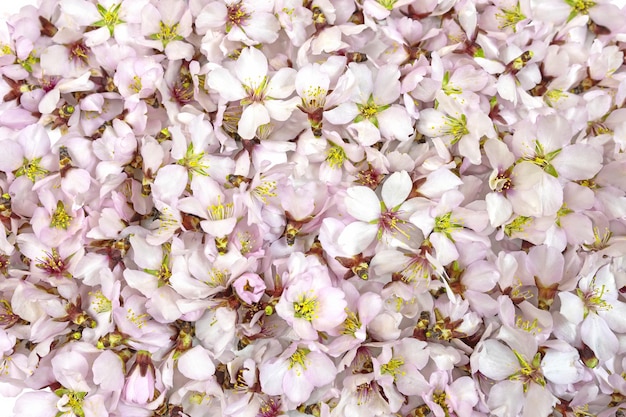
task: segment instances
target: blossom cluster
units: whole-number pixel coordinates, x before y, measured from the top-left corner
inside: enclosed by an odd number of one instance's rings
[[[0,292],[0,396],[18,396],[13,414],[18,417],[151,417],[401,416],[472,417],[623,416],[626,411],[626,71],[626,7],[613,0],[42,0],[10,17],[0,32]]]

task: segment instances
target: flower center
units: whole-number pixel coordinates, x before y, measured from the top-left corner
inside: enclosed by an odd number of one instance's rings
[[[344,322],[344,328],[342,334],[354,336],[357,331],[361,328],[361,324],[356,313],[346,308],[347,317]]]
[[[381,374],[387,374],[393,376],[394,380],[396,380],[398,375],[401,376],[407,374],[399,368],[404,364],[404,360],[401,358],[392,358],[388,363],[381,365]]]
[[[592,280],[588,291],[584,292],[579,288],[576,289],[577,294],[584,304],[584,317],[587,317],[590,312],[605,311],[612,309],[612,305],[606,302],[603,298],[607,291],[605,284],[599,287],[595,285],[595,276]]]
[[[449,409],[446,401],[447,397],[447,394],[443,391],[437,390],[433,392],[433,402],[438,405],[443,409],[445,417],[450,417]]]
[[[208,164],[203,160],[204,152],[195,153],[193,143],[189,143],[188,147],[184,158],[178,160],[177,163],[185,167],[189,170],[190,174],[193,173],[199,174],[204,176],[208,176],[206,169],[209,168]]]
[[[150,36],[150,39],[154,40],[158,40],[162,42],[164,48],[168,45],[168,43],[172,41],[183,40],[183,37],[177,34],[179,24],[177,23],[173,25],[169,26],[165,24],[162,20],[159,25],[160,25],[160,32]]]
[[[302,99],[302,104],[305,109],[309,111],[313,111],[324,107],[327,91],[319,86],[309,86],[304,92]]]
[[[353,122],[356,123],[360,122],[364,120],[368,120],[378,128],[378,121],[376,117],[377,114],[389,108],[391,105],[386,105],[380,106],[375,103],[373,95],[370,96],[366,104],[357,104],[357,106],[359,113]]]
[[[25,175],[33,182],[37,180],[46,176],[49,171],[45,169],[40,166],[41,157],[30,160],[23,158],[23,165],[15,173],[16,177],[20,176]]]
[[[252,190],[252,193],[258,198],[266,204],[268,204],[267,197],[276,197],[277,193],[275,192],[276,188],[276,181],[264,181]]]
[[[114,29],[117,24],[124,23],[124,21],[119,18],[119,11],[121,7],[121,1],[120,3],[112,5],[109,9],[105,9],[101,4],[97,4],[97,9],[102,18],[102,19],[94,23],[93,22],[93,26],[99,27],[103,27],[105,26],[109,29],[110,35],[113,35]]]
[[[71,60],[75,61],[81,61],[85,64],[87,64],[88,58],[88,49],[82,40],[69,44],[70,53],[69,54]]]
[[[490,186],[493,191],[501,193],[506,193],[512,186],[512,181],[508,173],[504,172],[505,173],[499,173],[494,179],[490,179]]]
[[[150,316],[146,313],[140,314],[139,315],[134,312],[131,308],[128,308],[126,318],[132,323],[139,329],[141,329],[147,322],[147,318]]]
[[[319,306],[319,302],[316,297],[308,297],[305,295],[301,295],[298,301],[293,303],[294,313],[294,318],[301,318],[305,320],[310,322],[317,317],[317,310]]]
[[[398,0],[378,0],[378,3],[388,10],[392,10],[394,5],[397,1]]]
[[[217,196],[218,201],[217,205],[211,205],[208,210],[208,216],[210,220],[223,220],[232,217],[234,213],[234,207],[233,203],[222,204],[220,195]]]
[[[140,77],[136,75],[133,77],[133,81],[130,85],[129,83],[129,89],[135,93],[139,93],[141,91],[142,87],[142,82]]]
[[[346,158],[346,154],[344,149],[337,145],[333,145],[327,152],[326,160],[332,168],[338,168],[342,166]]]
[[[232,28],[232,26],[241,26],[250,16],[250,14],[246,12],[241,2],[230,5],[227,8],[227,15],[226,32],[228,33]]]
[[[523,389],[525,393],[528,388],[528,382],[534,382],[545,387],[546,383],[540,368],[541,358],[541,354],[539,353],[535,354],[531,363],[529,363],[520,353],[513,349],[513,352],[517,359],[520,366],[520,369],[514,374],[509,377],[510,380],[519,380],[523,382]]]
[[[460,119],[453,118],[448,116],[445,119],[444,125],[446,126],[444,132],[454,138],[451,142],[451,146],[458,142],[461,138],[469,133],[467,126],[467,119],[465,115],[461,115]]]
[[[371,383],[362,383],[356,387],[357,406],[358,405],[362,405],[368,403],[372,394],[373,390]]]
[[[515,32],[517,23],[527,18],[521,11],[520,4],[518,3],[511,9],[502,9],[501,12],[496,14],[496,18],[501,22],[499,29],[503,29],[510,28]]]
[[[243,86],[248,96],[240,101],[242,105],[249,104],[256,102],[263,102],[265,98],[265,92],[267,85],[268,81],[268,77],[266,76],[255,80],[253,79],[248,79],[244,80]]]
[[[89,291],[88,295],[95,297],[91,304],[94,310],[98,313],[103,313],[108,312],[112,310],[112,302],[108,298],[104,296],[100,289],[94,293]]]
[[[520,233],[524,231],[526,224],[530,222],[532,218],[525,216],[518,216],[509,224],[505,225],[504,229],[504,233],[509,237],[514,233]]]
[[[453,239],[451,235],[452,231],[463,228],[463,226],[460,220],[455,220],[451,218],[452,212],[449,212],[441,216],[435,217],[435,225],[432,231],[444,234],[449,239],[453,241]]]
[[[307,370],[306,363],[306,358],[310,350],[305,348],[299,348],[289,357],[289,369],[291,369],[298,364],[303,370]]]
[[[63,388],[62,388],[55,391],[55,394],[60,397],[67,396],[67,402],[63,405],[58,405],[65,408],[69,408],[75,415],[80,416],[84,416],[85,414],[82,408],[83,402],[87,392],[77,392],[73,391]]]
[[[587,14],[590,8],[595,6],[596,4],[593,0],[565,0],[566,3],[572,7],[572,14]]]
[[[51,220],[50,227],[66,230],[69,226],[73,218],[67,212],[62,201],[58,201],[56,209],[51,216]]]
[[[71,278],[71,274],[66,272],[67,266],[65,260],[61,258],[56,249],[57,248],[53,248],[50,253],[46,253],[47,257],[39,261],[35,266],[45,271],[49,275],[57,277],[65,276],[66,277]]]

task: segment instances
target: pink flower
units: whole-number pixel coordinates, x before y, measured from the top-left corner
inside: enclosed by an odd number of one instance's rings
[[[245,139],[251,139],[255,137],[260,126],[270,123],[270,120],[284,121],[288,119],[295,107],[293,100],[282,100],[289,97],[294,90],[294,83],[296,72],[291,68],[281,68],[269,79],[268,74],[268,64],[267,59],[261,51],[255,48],[244,48],[232,69],[234,76],[229,69],[223,67],[217,68],[210,72],[207,78],[208,85],[218,92],[225,101],[240,101],[245,106],[238,124],[238,134]]]
[[[264,282],[259,275],[252,273],[245,273],[233,281],[232,285],[235,289],[238,296],[247,304],[253,304],[259,301],[265,292],[266,286]]]
[[[411,200],[406,201],[412,188],[412,181],[406,171],[400,171],[389,176],[384,183],[381,190],[382,202],[372,189],[362,186],[348,188],[345,202],[347,212],[357,220],[346,227],[339,237],[338,243],[348,255],[354,255],[365,251],[376,238],[380,240],[385,236],[385,244],[396,246],[410,242],[414,245],[418,244],[421,238],[419,230],[408,221],[414,207]]]
[[[318,332],[335,333],[346,318],[345,308],[347,304],[342,290],[333,286],[326,268],[318,264],[314,269],[302,271],[302,275],[297,275],[286,286],[276,307],[276,311],[293,329],[298,336],[305,340],[317,340]],[[293,257],[291,264],[303,266],[301,257]]]
[[[306,402],[310,397],[314,389],[330,383],[336,378],[337,370],[333,362],[323,353],[319,349],[316,344],[309,344],[305,347],[293,342],[279,357],[270,359],[259,366],[259,378],[263,392],[269,395],[283,395],[294,404],[300,404]]]

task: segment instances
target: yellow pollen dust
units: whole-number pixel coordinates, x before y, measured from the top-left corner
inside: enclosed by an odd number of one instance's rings
[[[342,330],[342,334],[354,336],[357,331],[361,328],[361,324],[358,317],[357,313],[353,312],[347,308],[345,310],[347,314],[347,318],[345,320],[343,324],[345,328]]]
[[[132,323],[139,329],[140,329],[146,325],[147,321],[147,317],[150,316],[146,313],[141,314],[137,315],[132,309],[128,308],[126,318]]]
[[[277,197],[276,188],[276,181],[264,181],[252,190],[252,193],[264,203],[268,204],[267,197]]]
[[[177,40],[182,40],[183,38],[177,32],[179,24],[177,23],[170,26],[161,21],[159,25],[160,27],[160,32],[150,36],[150,39],[154,40],[158,40],[162,42],[164,48],[172,41]]]
[[[62,201],[58,201],[56,209],[51,216],[51,220],[50,227],[66,230],[69,226],[73,218],[67,212]]]
[[[228,275],[226,271],[214,268],[209,271],[209,276],[210,280],[204,282],[208,285],[214,287],[222,286],[226,286],[227,278],[228,280]]]
[[[317,317],[317,310],[319,306],[319,301],[314,297],[308,297],[305,295],[301,295],[298,301],[293,303],[294,313],[294,318],[301,318],[305,320],[310,322]]]
[[[295,368],[293,366],[299,365],[303,370],[307,370],[306,358],[310,351],[309,349],[303,348],[298,348],[291,356],[289,359],[289,369]],[[296,368],[296,375],[301,376],[301,370]]]
[[[140,77],[136,75],[133,77],[133,81],[130,85],[129,83],[129,89],[135,93],[139,93],[142,89],[142,82]]]
[[[105,295],[99,290],[95,292],[90,292],[87,294],[95,298],[91,303],[93,308],[97,313],[101,313],[108,312],[112,310],[112,305],[111,301]]]
[[[312,110],[323,108],[325,104],[326,95],[328,91],[318,86],[309,86],[304,92],[302,102],[305,108]]]
[[[218,202],[217,205],[211,205],[208,210],[208,215],[210,220],[223,220],[232,217],[234,213],[234,207],[233,203],[222,204],[220,194],[217,197]]]
[[[28,178],[33,182],[35,182],[39,179],[45,177],[49,171],[41,167],[40,164],[41,158],[35,158],[31,160],[24,158],[23,160],[23,164],[15,173],[16,177],[24,175]]]
[[[392,358],[388,363],[381,365],[380,369],[382,374],[387,374],[392,375],[395,381],[399,375],[400,376],[407,374],[399,368],[404,364],[404,360],[401,358]]]
[[[336,169],[343,165],[346,158],[346,154],[344,149],[339,146],[333,145],[327,152],[326,160],[332,168]]]
[[[534,334],[540,333],[542,330],[538,325],[538,321],[536,317],[532,322],[528,320],[523,320],[523,318],[518,316],[517,315],[516,322],[516,326],[522,330],[523,330],[529,333]]]
[[[521,11],[520,5],[518,2],[513,8],[509,9],[502,9],[501,12],[496,14],[496,18],[501,22],[499,29],[503,29],[510,28],[515,32],[517,23],[527,18]]]

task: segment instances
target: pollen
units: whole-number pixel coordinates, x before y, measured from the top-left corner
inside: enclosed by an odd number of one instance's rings
[[[206,170],[210,167],[203,159],[206,153],[202,152],[195,153],[193,143],[190,143],[188,147],[184,158],[179,159],[177,163],[187,168],[190,174],[195,173],[204,176],[208,176],[208,172]]]
[[[399,368],[405,364],[404,360],[398,357],[396,358],[392,358],[388,363],[381,365],[380,369],[382,374],[387,374],[392,375],[395,381],[399,375],[400,376],[407,374]]]
[[[319,86],[309,86],[304,92],[302,100],[302,103],[305,108],[309,110],[315,110],[324,107],[327,93],[327,90],[322,88]]]
[[[356,332],[360,329],[362,324],[359,320],[357,313],[354,312],[346,308],[345,310],[347,314],[347,318],[345,320],[343,324],[345,328],[342,330],[342,334],[354,336]]]
[[[264,181],[252,190],[252,193],[264,203],[268,204],[267,197],[277,197],[276,188],[276,181]]]
[[[3,55],[8,55],[13,54],[13,52],[9,45],[5,44],[0,44],[0,53]]]
[[[73,217],[69,215],[65,209],[64,205],[62,201],[58,201],[57,204],[56,210],[52,213],[50,227],[67,230],[70,224],[73,219]]]
[[[291,356],[289,359],[289,369],[291,369],[298,364],[303,370],[307,369],[306,357],[310,352],[310,350],[305,348],[298,348]],[[300,377],[300,372],[298,369],[296,373]]]
[[[103,313],[108,312],[112,310],[112,302],[103,294],[101,290],[95,292],[90,292],[87,294],[95,298],[91,303],[94,311],[98,313]]]
[[[142,89],[142,82],[140,77],[136,75],[133,77],[133,81],[131,84],[130,83],[128,88],[135,93],[139,93]]]
[[[335,169],[340,168],[343,164],[346,158],[346,154],[344,149],[337,145],[333,145],[327,152],[326,160],[329,164],[331,168]]]
[[[308,297],[305,295],[301,295],[298,301],[293,303],[294,313],[294,318],[301,318],[305,320],[310,322],[317,317],[317,311],[319,306],[319,302],[316,297]]]
[[[218,195],[217,198],[218,201],[216,205],[211,205],[208,209],[208,215],[210,220],[223,220],[232,217],[234,214],[234,207],[233,203],[222,204],[220,195]]]
[[[504,232],[509,238],[514,233],[520,233],[524,232],[526,226],[531,220],[531,218],[526,216],[518,216],[510,223],[504,226]]]
[[[23,164],[15,173],[16,177],[24,175],[32,181],[33,183],[47,175],[49,171],[45,169],[40,166],[41,158],[42,157],[29,160],[25,158],[23,160]]]
[[[146,313],[141,314],[137,315],[132,309],[128,308],[126,318],[132,323],[139,329],[140,329],[146,325],[147,321],[147,317],[150,316]]]
[[[513,8],[509,9],[502,9],[501,12],[496,14],[496,18],[501,22],[499,29],[503,29],[510,28],[515,32],[517,23],[527,18],[521,11],[520,5],[518,2]]]
[[[441,216],[435,217],[435,225],[432,231],[444,234],[449,239],[453,241],[451,235],[452,231],[463,228],[462,222],[460,220],[452,219],[452,212],[449,212]]]
[[[154,40],[158,40],[162,42],[164,48],[172,41],[182,40],[184,38],[177,33],[179,24],[177,23],[170,26],[161,21],[160,24],[160,32],[150,36],[150,39]]]
[[[106,27],[109,29],[110,35],[113,35],[115,26],[121,23],[125,22],[119,18],[119,11],[121,7],[122,3],[121,3],[115,4],[108,9],[105,9],[102,5],[98,4],[97,9],[102,19],[92,24],[93,26],[98,27]]]
[[[209,281],[205,281],[206,284],[213,287],[225,286],[228,279],[228,275],[226,271],[213,268],[208,273],[209,277]]]
[[[451,142],[451,146],[458,142],[461,138],[470,133],[467,127],[467,119],[465,115],[461,115],[460,119],[453,118],[448,116],[445,119],[444,126],[445,124],[444,132],[448,135],[452,136],[453,140]]]

